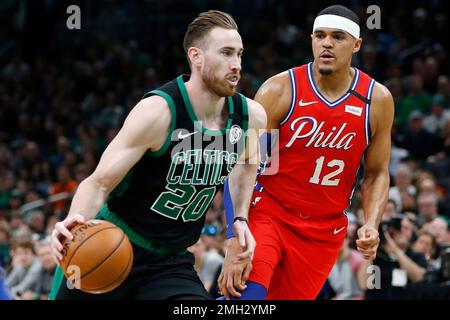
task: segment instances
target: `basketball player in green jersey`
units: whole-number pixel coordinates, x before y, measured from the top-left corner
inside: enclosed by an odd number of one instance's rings
[[[236,263],[235,274],[230,285],[243,289],[245,278],[250,271],[255,242],[246,221],[258,163],[258,134],[249,134],[266,127],[266,114],[261,105],[235,92],[240,76],[243,44],[232,16],[219,11],[208,11],[199,15],[189,26],[183,43],[191,69],[191,76],[183,75],[149,93],[132,109],[120,131],[104,152],[95,171],[79,185],[65,220],[56,224],[52,234],[52,245],[55,258],[60,261],[63,256],[62,238],[73,239],[69,229],[74,225],[95,218],[111,221],[124,230],[133,244],[134,260],[130,275],[119,287],[108,293],[95,295],[69,288],[60,269],[55,276],[51,298],[62,299],[210,299],[194,269],[194,257],[185,249],[198,241],[204,222],[204,214],[219,188],[228,177],[235,210],[234,230],[237,236],[233,248],[239,242],[241,250],[230,250],[227,254]]]

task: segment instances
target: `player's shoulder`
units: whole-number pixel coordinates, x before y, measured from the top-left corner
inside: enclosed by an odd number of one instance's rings
[[[370,112],[370,120],[373,134],[379,126],[383,126],[387,124],[391,124],[393,120],[394,116],[394,102],[393,97],[391,93],[387,87],[378,82],[375,82],[372,97]]]
[[[255,100],[262,104],[267,113],[268,121],[268,128],[277,128],[279,124],[286,115],[291,104],[292,96],[292,92],[289,71],[284,71],[273,76],[266,80],[259,89],[255,97]]]
[[[247,97],[245,97],[247,102],[248,107],[249,119],[249,123],[251,128],[264,128],[266,127],[267,119],[266,111],[260,103],[254,100]]]
[[[389,112],[393,112],[394,108],[394,104],[393,97],[391,93],[387,87],[380,83],[375,81],[372,97],[371,108],[374,112],[380,112],[384,113]]]
[[[150,119],[154,118],[162,120],[166,117],[170,117],[171,113],[176,111],[171,109],[168,102],[165,98],[158,95],[153,95],[140,100],[132,110],[134,112],[141,116],[145,119]]]
[[[144,112],[156,113],[161,112],[170,111],[168,102],[166,99],[159,95],[155,94],[144,98],[139,101],[136,105],[135,107]]]
[[[372,99],[374,101],[381,101],[381,102],[393,99],[392,95],[388,88],[382,84],[376,81],[375,82],[373,90]]]
[[[290,96],[290,80],[289,71],[287,70],[272,76],[265,81],[262,85],[258,93],[262,95],[269,94],[273,96],[277,96],[279,97],[283,95],[288,91]]]
[[[137,126],[142,126],[143,128],[147,128],[151,127],[157,130],[162,130],[169,126],[171,122],[172,116],[172,112],[176,112],[171,110],[167,101],[163,97],[156,95],[152,95],[141,100],[133,107],[128,116],[126,121],[131,122]]]

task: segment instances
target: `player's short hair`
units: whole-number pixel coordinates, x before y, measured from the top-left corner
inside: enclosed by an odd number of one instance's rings
[[[215,10],[209,10],[209,11],[200,13],[189,25],[183,41],[183,46],[186,53],[187,53],[189,48],[193,46],[202,46],[201,42],[203,39],[213,28],[218,27],[228,29],[238,30],[238,26],[231,15],[221,11]]]
[[[344,6],[340,5],[332,5],[322,10],[317,16],[328,14],[326,15],[334,15],[343,17],[348,19],[354,22],[359,25],[359,19],[356,13],[353,11]]]

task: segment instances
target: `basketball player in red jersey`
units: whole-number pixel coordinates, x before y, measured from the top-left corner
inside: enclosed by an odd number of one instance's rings
[[[219,288],[227,299],[232,295],[245,299],[315,299],[333,267],[346,235],[347,223],[346,210],[355,187],[358,168],[363,158],[364,174],[362,189],[365,223],[358,231],[357,247],[367,260],[374,260],[379,242],[378,227],[387,201],[389,182],[388,165],[389,161],[391,129],[394,113],[393,98],[388,90],[365,73],[351,66],[352,55],[358,52],[361,46],[359,20],[354,12],[342,6],[331,6],[320,12],[315,20],[312,35],[313,62],[276,75],[265,82],[256,94],[255,100],[262,104],[268,115],[268,130],[278,129],[279,155],[272,154],[272,158],[279,156],[279,171],[274,175],[259,175],[249,214],[250,227],[257,243],[253,261],[253,269],[248,280],[246,289],[236,295],[234,290],[240,286],[234,279],[237,267],[226,261],[219,279]]]

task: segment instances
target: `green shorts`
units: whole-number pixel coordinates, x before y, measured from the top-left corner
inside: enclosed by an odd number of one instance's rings
[[[113,300],[126,299],[157,300],[193,299],[208,300],[212,298],[205,289],[194,268],[195,257],[189,252],[182,254],[161,254],[150,251],[133,244],[134,258],[133,265],[129,275],[125,281],[117,288],[105,294],[89,294],[77,289],[70,289],[67,285],[67,280],[59,266],[54,277],[50,300],[61,300],[84,299],[88,300],[105,299],[115,299]]]

